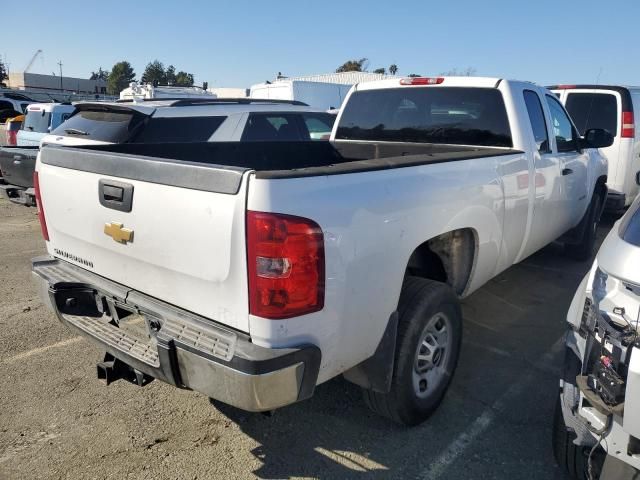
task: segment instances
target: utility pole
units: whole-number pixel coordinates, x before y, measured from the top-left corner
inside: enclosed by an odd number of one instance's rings
[[[58,65],[59,65],[60,73],[60,89],[61,93],[63,92],[63,88],[62,71],[62,64],[61,60],[59,60]]]

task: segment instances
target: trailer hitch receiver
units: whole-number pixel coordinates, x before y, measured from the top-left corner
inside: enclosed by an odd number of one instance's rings
[[[139,386],[145,386],[155,379],[154,378],[138,370],[131,367],[125,363],[119,360],[109,353],[106,353],[103,361],[97,364],[97,376],[99,380],[103,380],[107,386],[117,380],[123,379]]]

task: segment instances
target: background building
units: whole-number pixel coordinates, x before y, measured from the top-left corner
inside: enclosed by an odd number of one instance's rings
[[[354,71],[352,72],[347,72],[320,74],[303,76],[288,77],[280,75],[277,76],[276,81],[283,80],[302,81],[324,83],[329,83],[351,85],[358,83],[395,78],[397,77],[391,75],[366,72],[360,72]]]
[[[106,94],[106,82],[103,80],[93,80],[70,77],[62,77],[54,75],[46,75],[33,73],[15,72],[10,72],[7,86],[14,89],[23,90],[27,90],[35,92],[51,93],[82,94]]]

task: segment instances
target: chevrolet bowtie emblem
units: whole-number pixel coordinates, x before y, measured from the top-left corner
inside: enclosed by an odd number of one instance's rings
[[[104,227],[104,233],[109,236],[113,238],[113,240],[120,243],[125,244],[133,241],[133,230],[125,228],[123,228],[123,224],[115,222],[106,223]]]

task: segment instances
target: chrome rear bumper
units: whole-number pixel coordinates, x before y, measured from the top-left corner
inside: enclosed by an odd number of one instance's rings
[[[181,388],[191,389],[223,402],[248,411],[268,411],[311,397],[316,384],[321,355],[318,346],[302,345],[296,348],[270,349],[254,345],[248,336],[219,325],[212,321],[175,307],[111,281],[64,261],[49,257],[40,257],[32,260],[33,277],[43,302],[55,312],[59,320],[100,345],[112,356],[137,371]],[[132,313],[144,319],[147,335],[133,335],[119,326],[126,321],[126,313]]]

